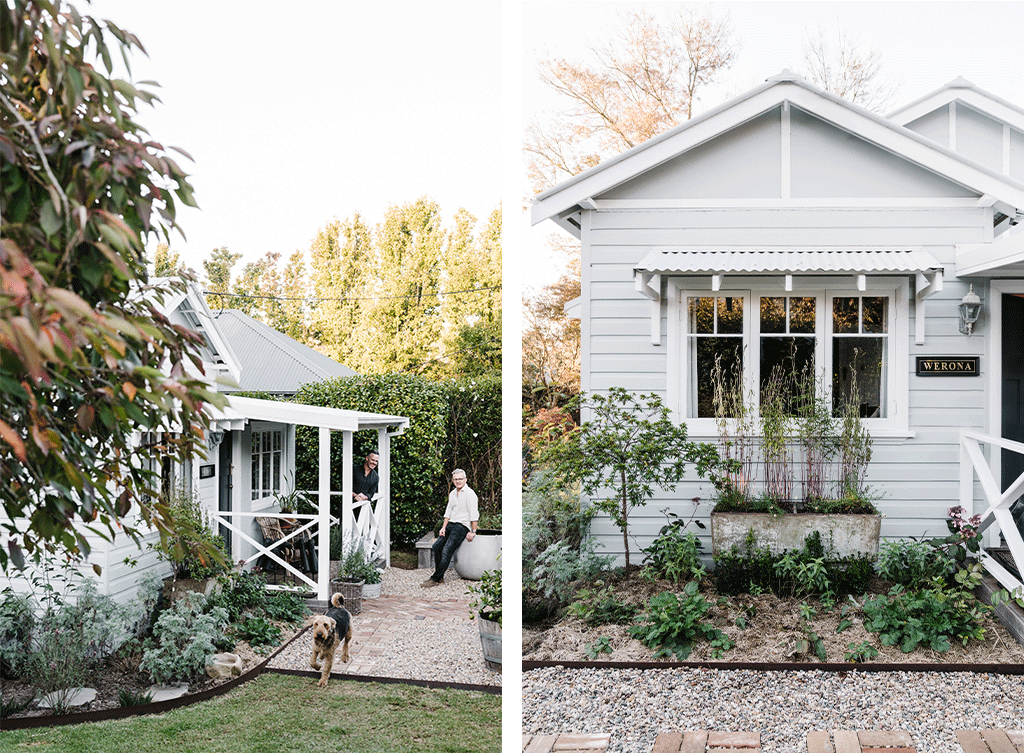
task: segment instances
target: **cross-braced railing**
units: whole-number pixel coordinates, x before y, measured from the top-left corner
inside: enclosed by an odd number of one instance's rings
[[[982,443],[991,446],[996,454],[1001,448],[1024,456],[1024,444],[1004,438],[987,435],[968,430],[960,430],[960,503],[966,511],[974,511],[974,481],[976,476],[980,484],[987,506],[981,515],[980,530],[984,531],[994,523],[1005,541],[1018,568],[1024,567],[1024,541],[1013,519],[1010,509],[1014,502],[1024,494],[1024,472],[1002,492],[982,450]],[[1012,591],[1024,586],[1020,580],[983,550],[979,554],[980,562],[1005,588]]]
[[[339,524],[339,519],[329,515],[322,519],[321,514],[301,514],[259,511],[255,512],[237,512],[215,511],[212,516],[213,522],[224,527],[255,548],[255,552],[241,563],[245,566],[265,556],[281,567],[298,581],[304,583],[319,594],[327,594],[329,547],[329,527]],[[380,492],[371,500],[353,502],[350,520],[341,524],[345,542],[369,543],[369,557],[390,566],[389,535],[389,509],[387,499]],[[301,522],[300,525],[286,532],[283,538],[265,545],[253,538],[247,528],[240,525],[239,519],[250,520],[258,517]],[[283,557],[279,551],[281,547],[298,545],[307,531],[316,547],[318,570],[313,579]],[[328,526],[320,527],[321,520],[326,520]],[[332,497],[344,493],[331,492]],[[317,498],[310,492],[310,500]]]

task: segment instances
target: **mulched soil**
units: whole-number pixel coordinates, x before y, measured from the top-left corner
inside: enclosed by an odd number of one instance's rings
[[[797,639],[805,635],[805,626],[800,613],[801,604],[806,603],[818,611],[808,626],[824,641],[827,662],[844,662],[850,646],[866,642],[879,650],[878,657],[863,661],[873,663],[932,663],[953,664],[1024,663],[1024,649],[993,616],[987,618],[984,640],[963,646],[955,641],[949,651],[942,653],[922,648],[906,655],[897,647],[882,647],[878,634],[869,632],[864,627],[861,613],[851,604],[848,613],[854,624],[837,634],[836,629],[842,618],[839,612],[846,598],[839,600],[834,608],[827,610],[814,598],[785,598],[770,594],[730,596],[723,605],[717,605],[718,595],[705,581],[701,591],[705,599],[714,605],[705,620],[712,622],[735,642],[735,646],[717,658],[707,641],[696,643],[687,661],[697,662],[710,661],[771,663],[800,662],[820,662],[815,653],[796,654]],[[543,661],[580,661],[651,662],[654,651],[629,635],[628,626],[611,624],[592,627],[575,618],[567,616],[559,620],[524,626],[522,638],[523,659]],[[679,591],[683,586],[664,581],[652,582],[635,576],[627,581],[616,581],[614,588],[620,601],[644,606],[652,595],[665,591]],[[608,637],[612,650],[591,658],[585,651],[602,637]],[[889,586],[876,579],[872,589],[877,593],[886,593]],[[742,629],[735,624],[738,616],[746,617],[747,628]],[[641,612],[634,622],[641,622]]]
[[[96,700],[69,711],[76,713],[120,708],[119,693],[121,689],[138,693],[146,692],[154,683],[148,675],[138,670],[142,657],[140,652],[125,658],[109,660],[95,675],[86,681],[86,686],[97,691]],[[282,628],[281,641],[278,646],[253,648],[246,642],[241,642],[231,651],[241,657],[243,674],[262,662],[301,631],[303,627],[282,622],[270,621]],[[36,692],[31,683],[24,680],[9,680],[4,678],[1,696],[6,704],[9,700],[24,701],[30,699]],[[205,679],[189,685],[188,695],[193,695],[233,680],[229,678]],[[41,717],[54,715],[53,710],[40,708],[33,705],[24,710],[10,715],[8,718]]]

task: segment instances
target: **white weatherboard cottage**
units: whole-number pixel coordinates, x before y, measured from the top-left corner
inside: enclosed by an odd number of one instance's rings
[[[344,533],[370,542],[374,556],[390,561],[390,440],[410,426],[406,417],[229,396],[229,407],[213,411],[214,423],[207,435],[207,458],[196,457],[183,465],[154,456],[151,468],[160,472],[165,491],[183,483],[198,495],[217,529],[226,535],[232,561],[251,565],[263,554],[287,568],[321,600],[329,598],[329,551],[330,497],[342,495],[342,524]],[[270,393],[293,394],[296,374],[315,379],[352,372],[339,364],[328,365],[304,352],[304,347],[277,333],[272,344],[233,338],[244,351],[262,349],[263,361],[240,360],[217,317],[212,314],[199,288],[189,283],[186,291],[166,298],[161,308],[172,323],[182,325],[205,336],[200,353],[208,380],[222,379],[221,389],[231,389],[228,385],[256,386]],[[276,494],[290,491],[295,475],[295,428],[304,425],[318,428],[320,439],[318,489],[310,491],[320,513],[311,516],[291,515],[301,521],[293,537],[308,529],[317,547],[319,572],[312,578],[296,571],[273,550],[267,552],[254,519],[258,516],[280,517]],[[141,572],[152,568],[162,577],[170,574],[170,567],[145,545],[159,541],[155,533],[145,536],[141,550],[123,533],[110,542],[89,534],[92,551],[83,573],[97,581],[98,591],[125,601],[133,597]],[[346,475],[343,490],[330,490],[329,438],[334,431],[342,434],[345,469],[353,468],[353,432],[375,430],[380,457],[378,498],[358,505],[369,510],[357,513],[352,502],[351,475]],[[30,589],[24,578],[10,574],[0,586],[10,585],[20,592]],[[277,381],[245,373],[257,368],[278,373]],[[99,577],[93,573],[92,563],[103,568]]]
[[[598,393],[614,386],[659,394],[697,441],[717,438],[707,380],[713,358],[742,352],[745,385],[752,390],[778,360],[782,345],[831,376],[837,391],[848,390],[855,369],[865,423],[875,440],[867,482],[880,494],[883,538],[946,534],[947,509],[958,504],[985,517],[987,544],[996,545],[1002,532],[1018,563],[1024,563],[1024,545],[1010,518],[1009,507],[1023,492],[1024,400],[1024,231],[1024,110],[959,79],[884,118],[820,90],[786,70],[762,85],[534,197],[532,221],[553,220],[582,241],[582,290],[572,309],[581,318],[583,390]],[[633,513],[631,531],[645,547],[664,522],[659,510],[674,501],[684,510],[693,496],[711,497],[711,485],[695,479]],[[591,531],[610,553],[622,553],[621,536],[607,517],[596,518]],[[961,322],[960,303],[976,294],[981,300],[980,319],[969,327]],[[757,315],[764,307],[781,313],[768,328]],[[1007,586],[1018,583],[998,565],[990,568]]]

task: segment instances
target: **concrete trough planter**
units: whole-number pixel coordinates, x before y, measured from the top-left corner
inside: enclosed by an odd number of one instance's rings
[[[774,516],[768,513],[738,512],[713,512],[711,516],[712,542],[713,557],[729,552],[734,546],[742,553],[746,548],[748,532],[754,531],[757,548],[767,548],[774,554],[780,554],[787,550],[800,550],[804,548],[806,537],[817,530],[828,557],[866,556],[875,560],[878,554],[881,516],[877,514],[823,514],[811,513],[789,514]]]

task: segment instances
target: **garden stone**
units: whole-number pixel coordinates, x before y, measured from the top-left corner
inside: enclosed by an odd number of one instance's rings
[[[189,688],[187,684],[178,684],[170,686],[154,685],[148,689],[148,693],[152,695],[152,701],[153,703],[175,699],[185,695]]]
[[[63,706],[68,707],[75,707],[82,706],[94,700],[97,695],[97,690],[90,688],[77,687],[51,692],[44,696],[39,703],[39,707],[44,708],[56,708],[63,700]]]
[[[212,678],[225,678],[234,676],[238,676],[242,674],[242,662],[240,657],[236,654],[224,652],[213,655],[210,662],[206,665],[206,672]]]

